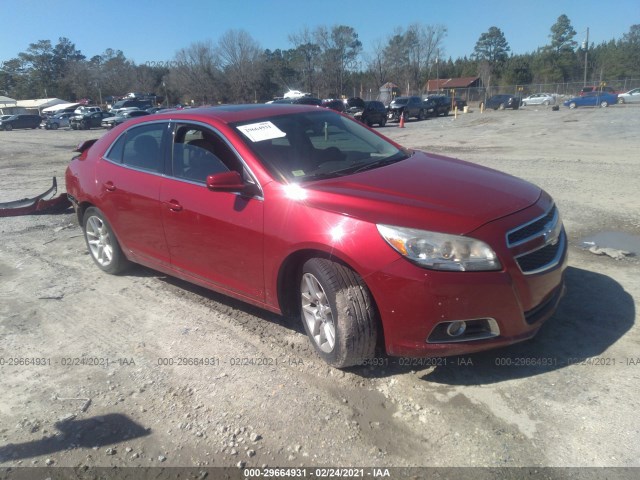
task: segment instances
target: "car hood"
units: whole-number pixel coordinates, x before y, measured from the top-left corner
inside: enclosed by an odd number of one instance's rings
[[[424,229],[455,234],[466,234],[491,221],[519,211],[535,203],[541,195],[541,189],[525,181],[491,169],[459,160],[422,152],[415,152],[410,158],[391,165],[339,178],[314,182],[306,185],[307,194],[306,205],[337,212],[370,222]]]

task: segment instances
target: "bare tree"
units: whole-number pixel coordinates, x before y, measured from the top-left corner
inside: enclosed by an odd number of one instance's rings
[[[223,96],[221,62],[217,50],[211,41],[205,42],[196,42],[177,52],[171,65],[171,69],[166,81],[169,87],[184,96],[183,101],[197,101],[202,104],[213,103]]]
[[[420,91],[426,80],[430,69],[438,56],[438,52],[443,50],[442,44],[447,32],[446,27],[439,25],[424,25],[415,23],[411,25],[404,31],[398,27],[389,38],[383,53],[385,63],[388,67],[392,81],[406,88],[407,94]]]
[[[380,41],[375,43],[371,54],[366,55],[366,63],[370,74],[373,78],[376,85],[380,86],[387,82],[389,78],[389,68],[387,63],[385,60],[384,47]]]
[[[262,51],[258,43],[245,30],[229,30],[219,39],[217,49],[221,64],[227,79],[230,91],[234,100],[242,102],[253,101],[257,95],[256,90],[259,84],[263,62]]]

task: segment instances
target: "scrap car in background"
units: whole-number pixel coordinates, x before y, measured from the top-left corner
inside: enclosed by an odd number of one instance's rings
[[[104,128],[110,129],[127,121],[134,118],[150,115],[150,113],[144,110],[133,109],[129,110],[121,110],[119,114],[102,119],[101,126]]]
[[[348,100],[350,106],[346,113],[367,126],[373,126],[377,124],[381,127],[385,127],[387,120],[387,110],[382,102],[373,100],[365,101],[359,98],[353,98]]]
[[[547,93],[536,93],[528,96],[522,99],[522,106],[533,105],[545,105],[543,106],[555,105],[556,101],[556,97],[554,95]]]
[[[521,99],[517,96],[505,94],[500,94],[490,97],[486,102],[485,107],[486,109],[501,110],[507,109],[507,108],[515,110],[519,108],[521,103]]]
[[[636,88],[623,93],[619,94],[617,100],[619,104],[632,103],[640,103],[640,88]]]
[[[42,122],[41,126],[48,130],[56,130],[59,128],[70,127],[70,118],[75,114],[68,112],[65,113],[60,113],[47,118]]]
[[[580,96],[572,98],[564,102],[563,105],[569,107],[570,109],[574,109],[578,107],[591,106],[606,107],[610,105],[618,103],[618,95],[599,91],[592,91]]]
[[[329,109],[297,105],[233,105],[185,110],[134,119],[79,147],[66,172],[66,189],[75,208],[93,262],[106,273],[121,273],[132,261],[281,314],[299,317],[318,355],[335,368],[369,363],[380,348],[392,356],[441,356],[475,352],[528,340],[553,313],[564,292],[567,240],[558,210],[549,194],[525,181],[472,163],[405,148],[346,116]]]
[[[113,114],[109,112],[99,111],[94,111],[88,113],[79,115],[75,115],[70,118],[70,128],[76,130],[88,130],[92,128],[100,127],[103,120],[107,118],[113,117]]]

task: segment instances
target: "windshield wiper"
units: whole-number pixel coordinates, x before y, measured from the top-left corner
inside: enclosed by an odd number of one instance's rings
[[[368,170],[381,167],[395,163],[406,159],[410,155],[404,155],[399,157],[395,156],[389,158],[383,159],[363,165],[350,172],[351,173],[357,173]]]

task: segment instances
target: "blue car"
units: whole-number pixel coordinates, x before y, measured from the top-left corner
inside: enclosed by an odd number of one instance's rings
[[[574,109],[580,106],[594,106],[607,107],[608,105],[617,103],[617,94],[613,94],[606,92],[595,91],[586,93],[582,96],[579,96],[566,101],[562,105],[567,106],[571,109]]]

